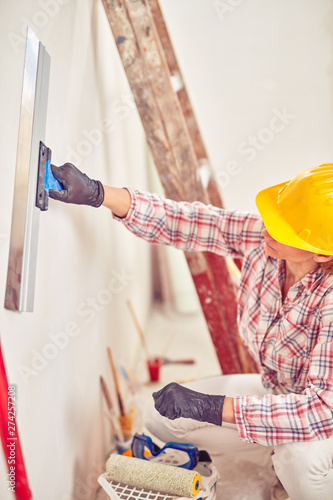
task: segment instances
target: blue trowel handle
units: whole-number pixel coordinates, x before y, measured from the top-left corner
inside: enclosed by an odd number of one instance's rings
[[[46,146],[41,140],[40,142],[39,150],[38,169],[37,179],[36,198],[36,206],[42,211],[46,211],[48,208],[48,199],[49,189],[62,190],[63,188],[54,176],[51,169],[51,149]]]

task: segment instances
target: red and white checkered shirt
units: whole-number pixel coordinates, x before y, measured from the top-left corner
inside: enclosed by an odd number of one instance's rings
[[[333,436],[333,276],[327,275],[319,268],[309,273],[289,289],[286,299],[282,300],[281,288],[285,274],[285,262],[265,255],[262,235],[263,223],[259,215],[231,210],[224,210],[197,202],[191,203],[166,200],[154,194],[129,189],[132,199],[130,210],[125,218],[121,219],[125,226],[138,236],[152,243],[170,245],[183,250],[194,251],[209,251],[225,256],[242,257],[243,261],[238,297],[238,328],[244,343],[261,368],[263,386],[270,390],[267,395],[260,397],[251,395],[234,398],[235,416],[240,438],[250,442],[271,445],[328,438]]]

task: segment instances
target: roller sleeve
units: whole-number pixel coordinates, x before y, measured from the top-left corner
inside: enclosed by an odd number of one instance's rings
[[[194,497],[199,493],[201,484],[201,477],[196,471],[184,469],[179,467],[171,466],[144,460],[115,454],[111,454],[106,464],[106,469],[109,479],[133,486],[142,488],[155,490],[171,494],[188,497]]]

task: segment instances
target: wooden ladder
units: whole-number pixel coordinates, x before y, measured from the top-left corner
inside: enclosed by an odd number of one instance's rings
[[[224,207],[191,104],[163,17],[158,0],[102,0],[109,24],[113,34],[145,132],[148,144],[166,196],[177,201],[200,201],[220,207]],[[223,374],[256,371],[254,363],[245,350],[238,335],[236,319],[236,298],[233,284],[224,257],[208,252],[184,252],[191,273]],[[202,171],[208,180],[204,185],[202,178]]]

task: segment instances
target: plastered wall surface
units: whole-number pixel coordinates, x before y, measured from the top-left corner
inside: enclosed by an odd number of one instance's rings
[[[130,362],[135,355],[137,336],[129,319],[125,301],[131,299],[143,322],[147,316],[150,304],[150,271],[149,248],[112,221],[107,210],[60,205],[51,200],[49,212],[41,215],[35,305],[34,314],[16,314],[0,309],[1,339],[10,382],[18,385],[18,422],[29,479],[36,500],[81,500],[90,498],[103,459],[108,430],[103,417],[98,377],[108,373],[105,346],[111,344],[116,353]],[[288,179],[304,169],[333,159],[332,89],[332,31],[333,0],[289,0],[162,0],[161,4],[226,206],[244,209],[255,209],[254,196],[259,189]],[[145,144],[140,124],[101,4],[98,0],[2,1],[0,7],[0,51],[3,70],[1,82],[1,133],[0,300],[3,304],[7,264],[24,49],[24,26],[28,20],[52,57],[46,142],[53,152],[53,162],[57,164],[70,160],[92,177],[120,186],[147,187]],[[2,458],[0,464],[0,498],[9,499],[5,477],[6,472]]]
[[[287,180],[308,167],[332,161],[332,89],[333,59],[332,32],[333,2],[329,0],[312,1],[292,0],[160,0],[163,8],[195,110],[200,120],[200,126],[223,196],[226,206],[242,209],[255,209],[254,198],[257,191],[272,184]]]
[[[129,234],[120,224],[113,222],[109,211],[105,208],[69,206],[50,200],[48,212],[41,213],[34,313],[14,313],[3,309],[14,184],[17,134],[25,44],[25,26],[28,22],[51,55],[51,66],[46,143],[52,150],[52,162],[59,165],[69,160],[93,178],[118,186],[133,185],[146,189],[146,146],[141,126],[101,2],[93,1],[31,1],[3,1],[0,6],[2,79],[1,86],[1,167],[0,265],[1,341],[10,383],[17,385],[17,402],[18,424],[30,484],[35,499],[63,500],[89,498],[96,486],[110,438],[98,378],[102,374],[109,383],[111,379],[105,347],[110,344],[117,365],[120,359],[130,366],[140,343],[127,309],[126,300],[131,300],[141,322],[145,324],[150,301],[150,250],[148,245]],[[6,500],[13,497],[7,490],[6,473],[1,452],[0,481],[0,498]]]

